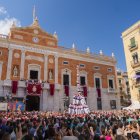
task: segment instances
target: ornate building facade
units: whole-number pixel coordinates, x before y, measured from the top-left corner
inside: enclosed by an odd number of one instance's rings
[[[127,72],[122,72],[121,70],[117,70],[117,77],[118,87],[118,91],[120,95],[120,98],[121,106],[128,106],[132,103],[130,101],[131,97],[130,92],[130,88],[129,83],[128,76]]]
[[[80,79],[81,89],[85,97],[90,110],[104,109],[105,110],[116,109],[120,109],[119,97],[117,93],[116,72],[116,61],[113,55],[109,57],[104,55],[101,51],[100,54],[91,54],[89,49],[87,49],[87,52],[77,51],[74,44],[71,49],[67,49],[63,47],[58,46],[58,39],[56,33],[50,34],[42,30],[36,17],[33,22],[33,24],[27,27],[17,27],[13,24],[11,28],[8,36],[2,35],[0,37],[0,96],[2,100],[7,94],[12,94],[12,98],[21,99],[26,99],[26,110],[48,110],[63,111],[73,99],[73,95],[76,90],[76,79],[77,75],[76,70],[78,64],[80,68]]]
[[[140,45],[139,47],[140,41],[140,21],[138,21],[127,29],[122,33],[122,37],[124,48],[125,56],[126,60],[126,64],[127,68],[128,76],[130,87],[131,98],[133,102],[138,101],[140,102]]]

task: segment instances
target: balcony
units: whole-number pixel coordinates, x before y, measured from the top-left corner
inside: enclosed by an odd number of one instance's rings
[[[11,80],[4,80],[3,82],[3,86],[11,86],[12,84],[11,85]]]
[[[134,50],[138,49],[138,44],[136,42],[135,44],[131,44],[129,45],[129,49],[130,51],[134,51]]]
[[[140,59],[136,60],[131,61],[131,67],[134,68],[139,67],[140,65]]]
[[[0,38],[5,39],[9,38],[8,37],[7,35],[0,34]]]
[[[108,93],[117,93],[118,92],[117,89],[112,88],[108,88]]]
[[[26,82],[24,81],[19,81],[18,83],[18,87],[21,87],[25,88],[26,86]]]
[[[48,83],[44,83],[43,89],[45,89],[49,90],[50,89],[50,85]],[[59,84],[55,84],[55,88],[56,90],[60,90],[61,89],[61,85]]]
[[[140,87],[140,81],[136,81],[134,84],[134,86],[137,87],[135,88]]]
[[[119,83],[119,87],[122,87],[123,84],[121,83]]]

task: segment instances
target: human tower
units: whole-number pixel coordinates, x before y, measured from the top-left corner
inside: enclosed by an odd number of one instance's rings
[[[80,79],[79,70],[79,66],[77,66],[77,92],[74,94],[73,99],[73,103],[70,104],[68,110],[69,114],[75,115],[74,114],[78,115],[79,113],[79,115],[82,114],[88,114],[90,112],[85,100],[85,97],[83,96],[80,84]]]

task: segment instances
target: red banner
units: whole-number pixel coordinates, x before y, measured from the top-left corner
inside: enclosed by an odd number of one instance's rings
[[[50,84],[50,95],[53,96],[54,94],[54,89],[55,85],[54,84]]]
[[[83,93],[84,97],[87,97],[87,87],[85,86],[83,86]]]
[[[69,86],[67,85],[65,85],[64,88],[66,96],[69,96]]]
[[[42,85],[43,84],[39,83],[28,82],[27,85],[27,93],[30,95],[41,95],[42,91]]]
[[[12,81],[12,93],[15,94],[16,94],[18,87],[18,81]]]
[[[97,90],[98,97],[101,97],[101,89],[99,88],[95,89]]]

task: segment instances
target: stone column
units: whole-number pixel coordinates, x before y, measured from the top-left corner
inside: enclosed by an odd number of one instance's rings
[[[24,72],[25,58],[25,50],[21,50],[21,60],[20,73],[20,79],[24,79]]]
[[[44,81],[47,81],[48,79],[48,54],[45,54],[44,57]]]
[[[7,71],[6,79],[9,80],[10,80],[11,73],[11,69],[12,59],[13,52],[13,48],[8,48],[9,52],[8,54],[8,58]]]
[[[58,84],[58,57],[59,56],[55,55],[55,84]]]

